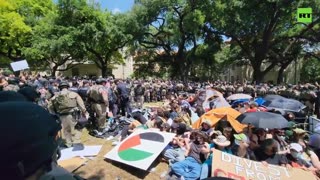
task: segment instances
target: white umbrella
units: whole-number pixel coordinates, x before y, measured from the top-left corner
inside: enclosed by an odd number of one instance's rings
[[[233,100],[246,99],[250,99],[253,97],[247,94],[238,93],[240,94],[233,94],[228,97],[227,96],[227,100]]]

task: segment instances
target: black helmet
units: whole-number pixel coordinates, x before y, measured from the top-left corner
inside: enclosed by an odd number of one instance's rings
[[[69,83],[65,81],[61,81],[63,82],[60,82],[59,87],[60,89],[64,87],[69,88]]]
[[[4,163],[1,167],[1,174],[8,179],[24,179],[37,171],[40,167],[45,166],[49,167],[53,160],[53,156],[54,156],[58,146],[58,143],[56,139],[58,132],[61,128],[60,122],[56,116],[52,115],[42,107],[30,102],[15,102],[4,102],[0,103],[0,110],[2,122],[0,129],[1,137],[6,137],[10,134],[10,138],[2,138],[0,153],[4,155],[2,161]]]
[[[107,80],[103,78],[99,78],[96,80],[96,84],[106,83],[107,81]]]

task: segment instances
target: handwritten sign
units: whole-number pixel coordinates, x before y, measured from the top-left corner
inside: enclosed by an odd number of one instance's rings
[[[13,70],[14,71],[18,71],[26,69],[29,69],[29,66],[26,60],[22,60],[20,61],[19,61],[11,63],[10,64]]]
[[[314,175],[310,172],[304,171],[300,169],[292,168],[293,169],[288,169],[284,167],[273,165],[264,166],[261,162],[258,162],[231,155],[218,150],[214,150],[213,154],[214,154],[213,158],[212,169],[212,175],[218,177],[226,177],[237,180],[273,180],[306,179],[311,180],[316,179]]]

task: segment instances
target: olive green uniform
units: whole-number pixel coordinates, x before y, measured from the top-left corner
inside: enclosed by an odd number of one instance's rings
[[[85,114],[86,110],[84,103],[82,99],[79,94],[76,93],[68,90],[67,89],[63,89],[63,90],[54,96],[50,101],[48,107],[50,112],[53,112],[59,115],[62,125],[63,139],[67,140],[66,141],[66,145],[69,147],[73,145],[81,142],[81,132],[75,129],[75,127],[77,123],[78,117],[81,114],[77,114],[77,110],[81,110],[79,111],[83,114]],[[64,108],[61,108],[61,106],[58,101],[58,96],[62,96],[66,97],[66,102]]]
[[[105,128],[106,120],[106,114],[108,109],[109,103],[108,98],[108,94],[107,90],[104,86],[100,85],[95,85],[91,87],[88,93],[88,96],[90,100],[92,103],[91,107],[94,112],[95,112],[97,121],[98,128],[101,130]]]

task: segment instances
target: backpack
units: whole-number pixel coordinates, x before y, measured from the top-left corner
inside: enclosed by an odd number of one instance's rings
[[[57,95],[53,102],[53,104],[58,114],[59,113],[63,113],[70,112],[73,108],[77,107],[76,94],[74,94],[69,92],[65,94],[61,94],[61,93]]]
[[[102,96],[100,92],[99,91],[101,87],[102,86],[92,86],[92,87],[89,92],[89,97],[94,101],[98,103],[98,102],[102,102],[103,100],[102,101]]]

